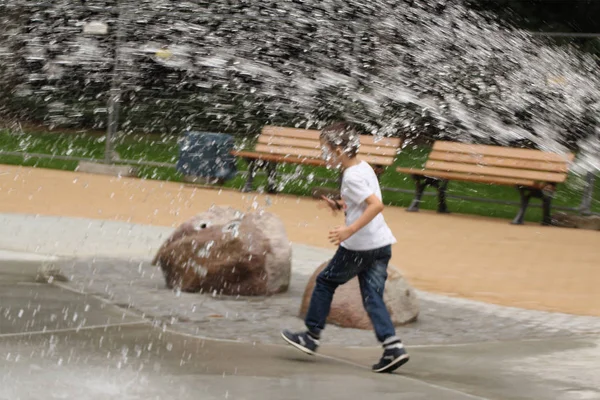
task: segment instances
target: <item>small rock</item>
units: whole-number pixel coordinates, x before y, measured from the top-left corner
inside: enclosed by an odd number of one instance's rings
[[[55,281],[60,282],[68,282],[69,280],[66,276],[62,274],[61,270],[53,263],[44,263],[38,270],[36,276],[35,281],[39,283],[51,283]]]
[[[373,329],[372,324],[363,305],[358,278],[354,278],[345,284],[338,287],[334,295],[330,313],[327,319],[327,323],[343,327],[361,329]],[[395,326],[404,325],[416,321],[419,313],[419,306],[415,291],[406,281],[398,269],[389,265],[388,270],[388,276],[384,293],[384,299],[393,322]],[[299,314],[300,318],[305,318],[318,274],[327,266],[327,262],[321,265],[312,275],[305,289]]]

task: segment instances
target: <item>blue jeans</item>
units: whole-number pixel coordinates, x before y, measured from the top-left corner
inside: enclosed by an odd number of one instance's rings
[[[325,326],[330,309],[334,293],[337,287],[358,276],[363,303],[373,325],[378,341],[383,342],[390,337],[395,336],[395,329],[386,306],[383,300],[383,296],[387,274],[387,268],[391,255],[391,246],[386,246],[378,249],[366,251],[351,251],[340,246],[326,268],[318,275],[305,321],[308,330],[318,337]]]

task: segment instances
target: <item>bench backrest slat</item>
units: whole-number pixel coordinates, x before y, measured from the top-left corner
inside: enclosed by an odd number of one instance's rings
[[[260,134],[269,136],[282,137],[296,139],[314,140],[319,141],[320,135],[320,130],[313,130],[293,128],[270,126],[264,126]],[[401,144],[401,138],[396,138],[384,137],[380,138],[368,135],[361,135],[360,138],[361,145],[367,145],[381,147],[388,147],[399,148]]]
[[[517,158],[513,158],[472,154],[447,152],[435,150],[429,154],[429,160],[442,161],[458,163],[471,164],[481,166],[493,166],[497,167],[521,169],[549,172],[565,173],[568,172],[568,165],[564,162],[554,162],[546,161],[528,160]]]
[[[260,143],[256,145],[255,152],[278,155],[284,158],[288,156],[304,157],[309,158],[320,159],[321,155],[321,150],[314,150],[306,148],[300,148],[276,146],[271,146]],[[368,155],[361,155],[361,159],[372,165],[389,166],[393,164],[394,158],[390,157],[378,155],[366,154]]]
[[[283,157],[290,156],[308,157],[317,159],[321,157],[320,131],[272,126],[265,126],[261,134],[258,139],[258,143],[255,148],[256,152],[280,155]],[[383,138],[379,139],[372,136],[365,135],[361,135],[360,138],[361,145],[359,151],[360,158],[373,165],[377,165],[388,166],[393,164],[396,155],[401,142],[400,138]]]
[[[261,135],[275,136],[291,138],[300,139],[314,140],[318,140],[320,133],[316,130],[312,130],[292,128],[272,126],[264,126],[262,130]]]
[[[258,141],[259,143],[272,146],[295,147],[321,151],[321,146],[320,141],[301,139],[297,139],[275,136],[260,135]],[[397,153],[397,148],[393,147],[385,147],[361,144],[360,150],[360,154],[364,155],[367,154],[387,156],[395,157]]]
[[[445,141],[436,141],[433,146],[433,150],[437,150],[449,152],[504,157],[530,160],[567,163],[573,161],[575,155],[571,153],[565,155],[530,149],[521,149],[488,145],[477,145],[460,143]]]
[[[281,156],[290,155],[308,157],[315,158],[319,158],[321,154],[321,151],[302,147],[295,147],[273,146],[266,144],[258,143],[255,148],[257,152],[274,154],[283,155]]]

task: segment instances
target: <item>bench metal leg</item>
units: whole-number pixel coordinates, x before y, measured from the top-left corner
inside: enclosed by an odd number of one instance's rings
[[[552,198],[549,196],[545,195],[544,194],[542,198],[543,212],[542,225],[547,226],[552,225],[551,210],[551,204]]]
[[[422,197],[427,186],[431,186],[436,188],[438,192],[438,213],[450,213],[450,212],[447,206],[446,197],[446,192],[449,180],[417,176],[413,176],[416,186],[415,198],[413,200],[407,211],[411,212],[415,212],[419,211],[419,206],[422,200]]]
[[[541,224],[545,226],[552,225],[551,210],[551,204],[554,191],[554,185],[549,185],[546,189],[542,190],[523,187],[516,187],[519,191],[521,199],[521,207],[517,215],[512,222],[512,224],[520,225],[524,223],[525,214],[531,198],[537,198],[542,200],[543,215]]]
[[[267,180],[267,189],[268,193],[272,194],[277,193],[277,164],[272,162],[267,164],[267,173],[268,171]]]
[[[428,184],[427,180],[425,180],[420,176],[413,176],[415,183],[416,187],[415,196],[409,207],[408,207],[406,211],[411,212],[418,212],[422,197],[425,190]]]
[[[517,189],[519,190],[521,201],[521,206],[517,216],[513,219],[512,224],[519,225],[523,224],[525,214],[529,204],[530,198],[531,200],[532,195],[531,191],[526,188],[518,187]]]
[[[249,160],[248,163],[248,174],[244,187],[242,188],[242,192],[251,192],[253,188],[253,183],[256,172],[256,160]]]
[[[547,226],[552,225],[551,209],[551,205],[555,190],[555,186],[550,186],[545,190],[540,191],[542,201],[543,211],[542,225]]]
[[[267,187],[268,193],[277,193],[277,163],[267,162],[260,160],[253,159],[248,161],[248,175],[245,183],[243,189],[242,187],[242,192],[253,192],[253,185],[255,176],[258,169],[267,168]]]
[[[446,197],[446,192],[449,181],[447,180],[437,180],[434,184],[438,191],[438,213],[442,213],[449,214],[450,212],[447,206]]]

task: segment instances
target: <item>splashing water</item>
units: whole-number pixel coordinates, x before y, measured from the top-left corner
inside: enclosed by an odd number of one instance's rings
[[[560,152],[572,148],[581,150],[579,169],[599,169],[598,134],[595,130],[600,85],[595,59],[568,48],[556,48],[534,41],[528,34],[510,28],[485,15],[477,14],[459,1],[344,1],[336,0],[292,2],[240,2],[214,1],[202,4],[164,0],[116,2],[60,0],[46,4],[25,1],[0,3],[5,34],[0,37],[0,70],[0,89],[9,94],[0,99],[0,109],[46,120],[50,124],[75,124],[102,127],[117,43],[122,104],[121,125],[124,130],[176,132],[194,126],[237,132],[254,132],[267,122],[309,127],[318,126],[340,117],[359,123],[368,131],[378,135],[400,135],[411,138],[422,135],[498,144],[533,144],[541,149]],[[109,28],[106,36],[83,34],[83,24],[103,20]]]

